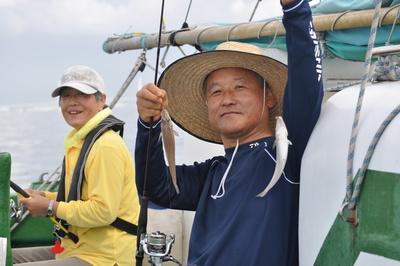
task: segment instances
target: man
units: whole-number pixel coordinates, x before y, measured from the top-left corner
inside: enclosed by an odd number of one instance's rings
[[[306,0],[282,0],[288,52],[288,72],[283,64],[263,55],[257,47],[243,43],[229,42],[220,44],[215,51],[192,55],[179,60],[166,69],[160,79],[158,88],[153,84],[146,85],[136,94],[139,116],[135,161],[139,193],[143,191],[148,137],[150,121],[154,119],[153,136],[160,134],[160,111],[165,107],[176,123],[186,131],[203,140],[224,144],[225,156],[218,156],[201,163],[176,166],[179,194],[174,189],[168,169],[165,164],[162,145],[155,136],[151,140],[150,147],[152,156],[146,186],[147,195],[151,201],[164,207],[196,211],[191,234],[188,261],[190,265],[298,265],[298,205],[301,159],[309,137],[319,116],[323,96],[318,42],[313,28],[310,8]],[[276,151],[273,147],[275,116],[283,116],[292,143],[282,177],[264,197],[257,197],[269,183],[275,169]]]
[[[50,247],[42,247],[34,249],[13,249],[13,263],[23,263],[37,261],[35,265],[134,265],[135,261],[136,241],[136,228],[139,210],[137,190],[135,184],[133,162],[125,143],[117,131],[122,132],[124,123],[111,115],[111,109],[105,105],[106,97],[103,80],[96,71],[86,66],[78,66],[69,67],[62,76],[61,83],[52,93],[52,97],[59,97],[59,103],[64,119],[73,129],[64,139],[65,154],[59,189],[58,193],[26,190],[32,198],[20,198],[20,203],[24,205],[34,217],[43,216],[56,217],[67,230],[68,234],[56,227],[56,234],[64,236],[61,241],[64,251],[56,255],[50,251]]]

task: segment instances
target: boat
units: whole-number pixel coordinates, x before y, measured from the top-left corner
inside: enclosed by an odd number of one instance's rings
[[[325,0],[312,7],[314,24],[322,47],[325,95],[321,116],[309,141],[302,164],[300,198],[300,265],[400,265],[400,165],[398,153],[400,146],[398,135],[400,128],[400,119],[397,115],[400,101],[400,81],[397,61],[400,54],[400,33],[398,29],[400,8],[399,1],[367,1]],[[282,62],[286,62],[285,32],[279,16],[262,21],[233,24],[212,24],[186,25],[180,29],[149,34],[135,32],[110,36],[103,44],[103,51],[110,54],[138,50],[138,58],[129,76],[111,105],[115,104],[138,73],[147,66],[146,51],[160,46],[167,53],[169,49],[179,49],[184,45],[195,47],[198,52],[213,50],[221,42],[228,40],[252,43],[259,46],[265,54]],[[161,209],[154,205],[149,211],[147,232],[161,231],[167,234],[175,234],[175,241],[172,251],[173,256],[183,263],[187,260],[188,243],[194,212]],[[55,240],[51,233],[53,225],[48,219],[32,221],[28,216],[13,231],[3,229],[15,226],[5,219],[1,220],[0,236],[6,239],[9,256],[11,247],[39,245],[46,241],[51,245]],[[202,160],[224,152],[219,145],[204,143],[185,133],[183,155],[186,164]],[[0,175],[5,181],[0,180],[0,184],[5,184],[7,180],[8,154],[0,154]],[[23,228],[38,225],[47,232],[38,232],[35,240],[27,239]],[[356,212],[350,211],[346,195],[352,196],[357,188],[362,188],[356,198],[357,204]],[[8,202],[1,209],[4,215],[9,215],[8,194],[0,192],[0,202]],[[376,62],[382,62],[380,67],[393,70],[392,79],[382,78],[388,73],[377,72]],[[31,185],[36,186],[49,183],[41,177]],[[371,34],[375,29],[375,34],[371,49]],[[349,166],[354,173],[348,178]],[[8,186],[0,191],[9,191]],[[18,237],[19,232],[23,235],[22,239]],[[193,149],[198,150],[196,154],[192,153]],[[14,200],[17,195],[11,195]],[[351,187],[350,192],[345,189]]]

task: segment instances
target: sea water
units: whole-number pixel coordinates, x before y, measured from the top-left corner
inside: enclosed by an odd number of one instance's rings
[[[32,182],[37,181],[42,174],[45,180],[61,165],[64,153],[63,139],[72,128],[65,121],[58,105],[58,100],[48,102],[44,102],[19,105],[0,105],[0,152],[7,152],[11,154],[12,165],[11,166],[11,180],[23,188],[28,188]],[[136,99],[132,98],[120,99],[113,109],[113,115],[125,122],[124,135],[124,139],[130,151],[133,158],[137,127],[137,122],[138,116],[136,108]],[[182,161],[179,148],[183,146],[183,138],[176,138],[177,152],[177,162]],[[175,127],[181,136],[184,134]]]

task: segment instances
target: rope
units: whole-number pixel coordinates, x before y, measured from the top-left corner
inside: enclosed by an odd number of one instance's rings
[[[358,81],[351,82],[344,84],[333,87],[328,88],[324,89],[324,92],[337,92],[342,90],[348,87],[354,86],[360,84],[361,84],[362,81],[360,80],[356,80]]]
[[[271,47],[272,47],[272,46],[275,42],[278,35],[279,30],[281,26],[282,24],[283,26],[283,21],[279,21],[281,22],[279,23],[277,28],[276,29],[273,39],[269,45],[268,45],[267,49]]]
[[[190,9],[191,9],[192,1],[193,0],[190,0],[189,6],[188,6],[186,14],[182,28],[184,28],[188,27],[187,21]]]
[[[170,44],[167,44],[166,49],[160,63],[160,66],[163,68],[166,66],[165,59],[168,53],[170,46]]]
[[[355,189],[349,202],[348,207],[350,209],[354,209],[358,199],[359,199],[359,196],[362,184],[372,156],[376,146],[380,138],[384,131],[393,119],[400,111],[400,105],[398,105],[386,118],[381,125],[374,136],[370,144],[362,165],[356,184]]]
[[[386,45],[389,45],[393,34],[394,29],[396,25],[396,21],[399,19],[400,15],[400,7],[397,11],[396,17],[393,22],[391,31],[387,41]],[[394,7],[399,7],[400,5],[400,4],[399,4]],[[386,12],[385,16],[387,14]],[[382,20],[383,22],[383,17]]]
[[[386,56],[380,56],[378,61],[375,64],[375,69],[374,73],[371,78],[372,83],[373,82],[380,81],[393,81],[400,80],[400,70],[399,66],[400,62],[399,58],[395,55],[390,55]]]
[[[263,0],[256,0],[256,4],[250,17],[249,22],[251,22],[257,9],[259,5],[259,3]]]
[[[349,12],[353,11],[352,10],[349,10],[345,11],[338,15],[332,23],[330,31],[331,30],[333,33],[334,29],[334,28],[337,22],[341,17]]]
[[[277,19],[272,19],[268,21],[263,24],[260,28],[257,34],[257,39],[260,39],[261,37],[261,32],[265,26],[269,24],[271,22],[276,20]]]
[[[369,146],[366,154],[364,158],[362,166],[360,170],[359,176],[356,183],[355,189],[352,194],[351,198],[348,203],[347,208],[351,210],[354,209],[357,202],[359,198],[361,187],[372,156],[374,152],[376,146],[385,129],[390,123],[393,119],[400,111],[400,105],[398,105],[385,119],[380,126],[374,136]],[[389,55],[387,56],[380,56],[378,61],[376,63],[375,73],[372,75],[371,80],[374,81],[391,81],[400,80],[400,69],[398,65],[400,62],[398,57],[394,55]]]
[[[230,38],[229,40],[231,32],[237,27],[243,25],[250,24],[247,22],[248,23],[244,22],[246,23],[240,23],[232,26],[230,30],[228,32],[226,36],[226,41],[230,41]]]
[[[124,93],[136,75],[139,71],[143,71],[144,67],[144,63],[142,62],[146,62],[145,53],[145,51],[143,51],[137,60],[134,67],[131,72],[128,76],[126,80],[121,87],[117,94],[114,98],[112,102],[110,103],[109,108],[112,109],[116,104]]]
[[[397,4],[393,6],[386,10],[386,12],[382,15],[380,20],[379,23],[379,27],[381,27],[386,16],[390,11],[396,8],[400,7],[400,4]],[[398,8],[397,12],[397,16],[394,21],[393,23],[395,24],[398,18],[399,10]]]
[[[375,10],[371,27],[370,36],[367,50],[366,57],[364,64],[364,74],[361,80],[362,80],[359,95],[352,128],[352,132],[350,141],[349,145],[349,149],[347,163],[347,176],[346,197],[347,205],[352,197],[353,189],[353,164],[355,144],[357,139],[358,131],[358,127],[363,98],[368,77],[372,55],[372,51],[373,45],[375,41],[379,15],[380,10],[381,6],[382,0],[376,0]],[[356,201],[347,208],[351,210],[350,217],[346,220],[354,224],[352,225],[356,225],[355,215],[356,215],[355,211]],[[355,190],[360,190],[361,184],[357,188],[356,186]]]

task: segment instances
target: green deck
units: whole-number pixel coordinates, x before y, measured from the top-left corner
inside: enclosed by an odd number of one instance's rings
[[[373,254],[400,261],[400,174],[368,170],[365,176],[358,206],[359,226],[353,227],[338,216],[334,222],[325,240],[314,265],[333,265],[338,266],[353,265],[361,252]]]

